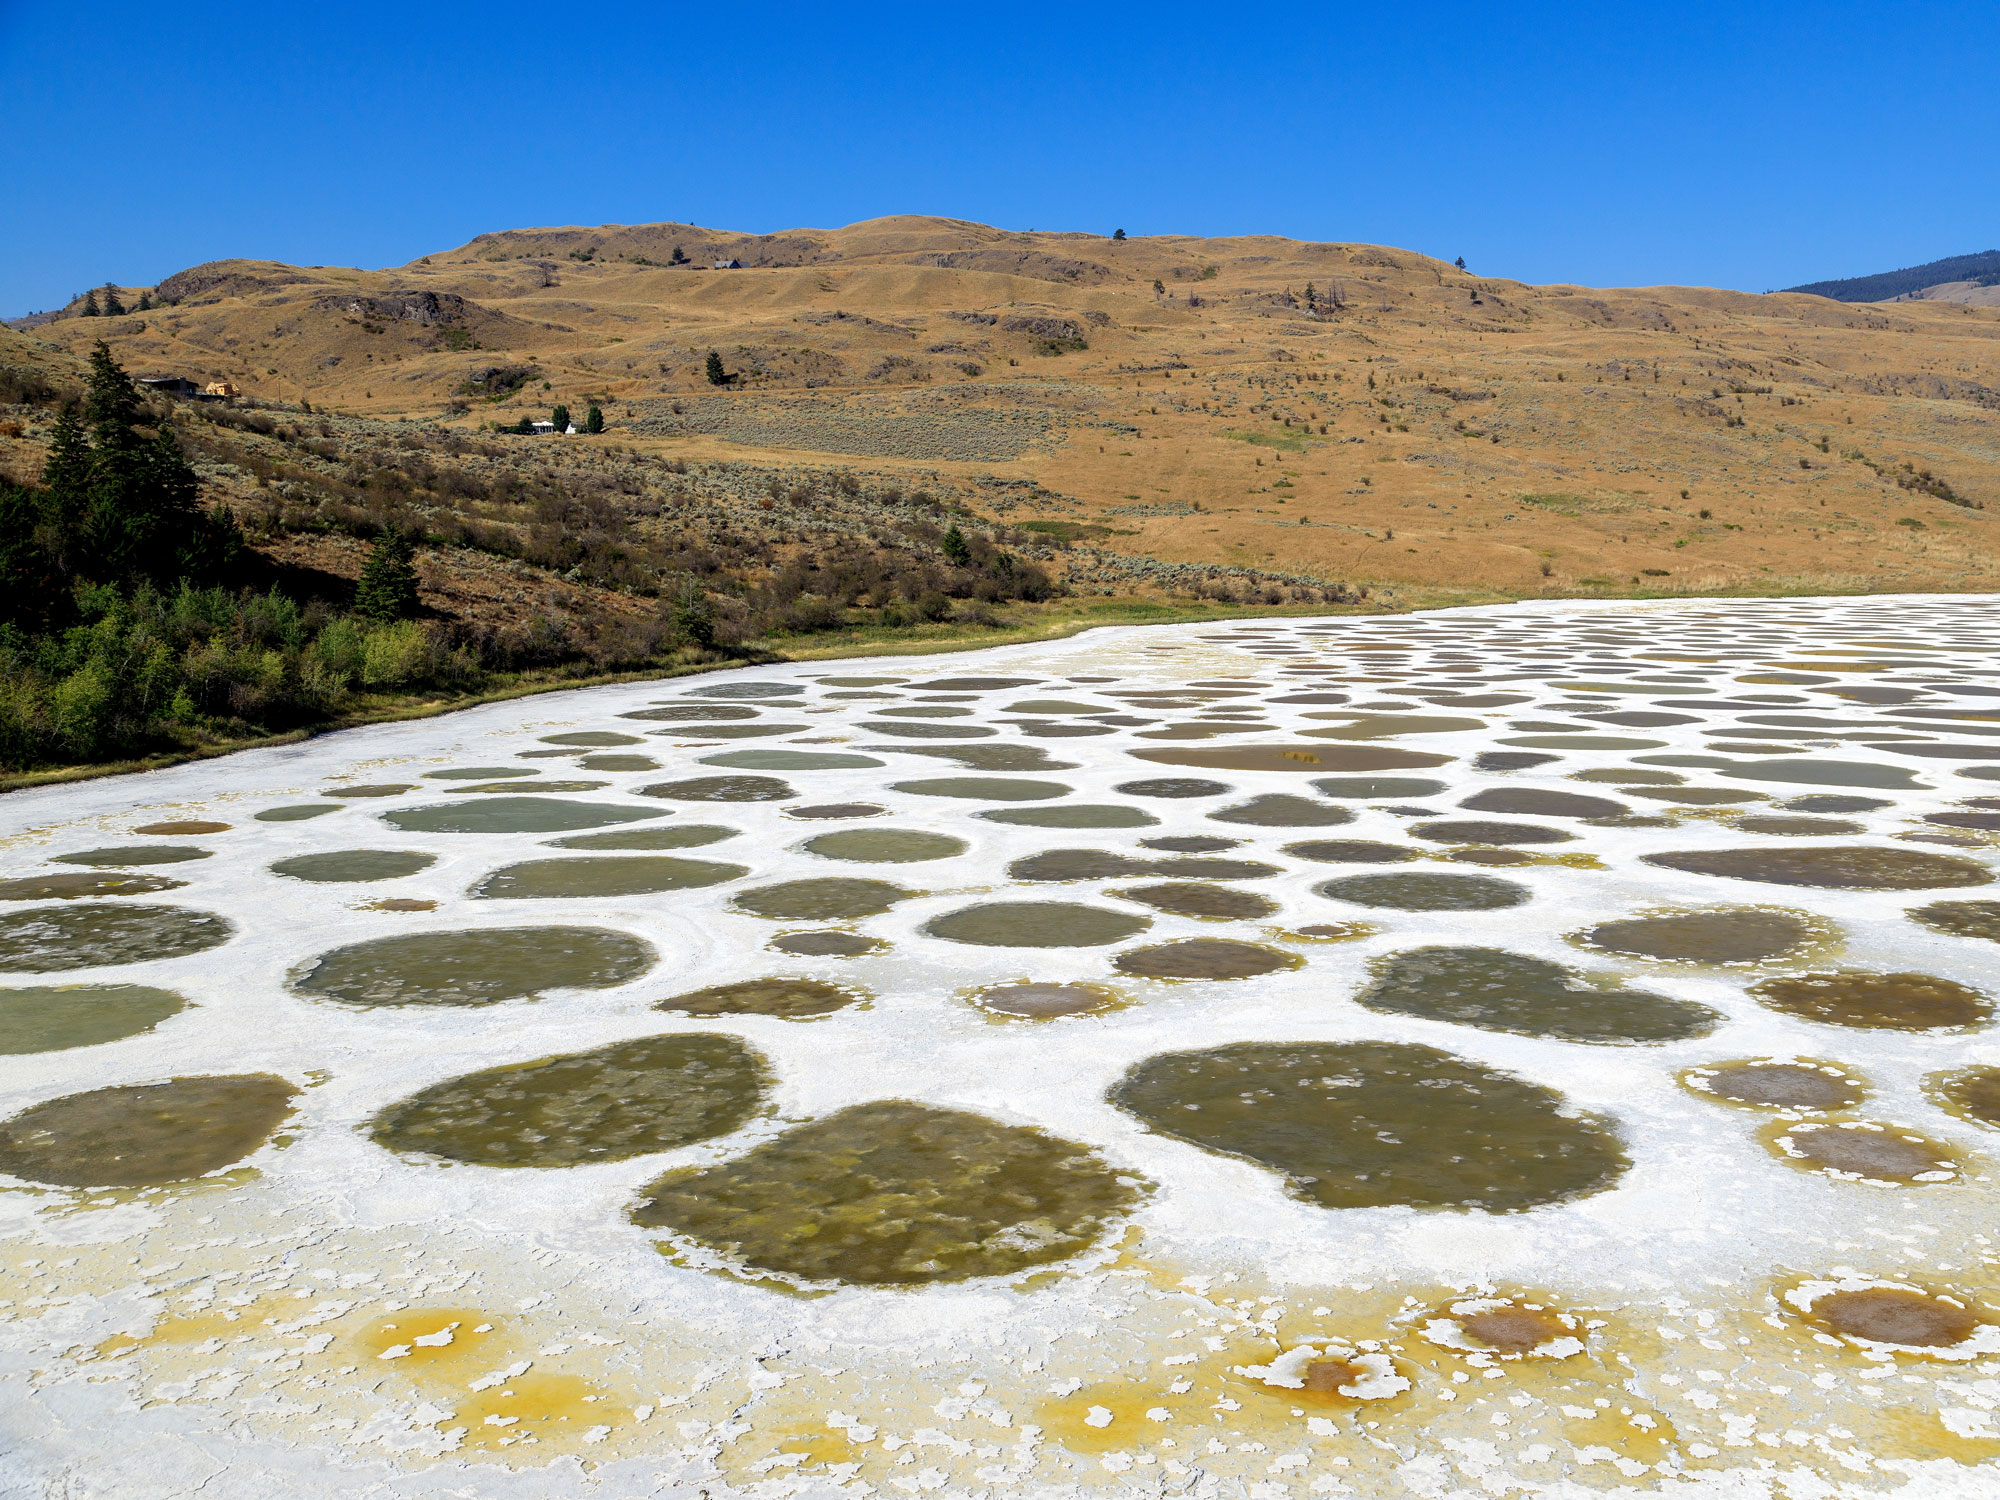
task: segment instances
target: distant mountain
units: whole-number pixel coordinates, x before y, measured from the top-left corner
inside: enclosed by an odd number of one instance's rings
[[[1935,300],[1988,301],[1994,298],[1954,295],[1946,288],[1966,290],[2000,288],[2000,249],[1941,259],[1924,265],[1859,277],[1822,281],[1791,287],[1784,290],[1818,295],[1845,302],[1880,302],[1914,297],[1926,293],[1938,294]]]

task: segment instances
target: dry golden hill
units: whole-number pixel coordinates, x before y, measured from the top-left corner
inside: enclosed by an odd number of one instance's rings
[[[76,355],[103,337],[133,371],[229,380],[253,399],[450,434],[601,403],[609,426],[603,438],[505,440],[689,463],[858,472],[961,494],[978,513],[1143,560],[1238,568],[1388,589],[1407,599],[1722,591],[1995,589],[2000,580],[2000,307],[1938,302],[1854,305],[1801,294],[1522,285],[1400,250],[1259,236],[1110,238],[907,216],[829,229],[745,236],[680,224],[507,230],[383,271],[228,260],[191,268],[144,292],[165,305],[119,317],[61,317],[8,342]],[[0,455],[19,471],[31,457],[24,440]],[[721,355],[728,383],[707,379],[708,351]]]

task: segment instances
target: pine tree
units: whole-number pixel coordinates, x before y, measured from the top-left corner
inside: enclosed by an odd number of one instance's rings
[[[711,349],[708,354],[706,362],[706,379],[713,385],[719,386],[725,384],[728,378],[721,358],[717,350]]]
[[[569,411],[566,405],[558,404],[552,408],[551,420],[555,431],[559,435],[565,433],[571,424]]]
[[[1457,257],[1454,263],[1456,268],[1462,272],[1467,269],[1467,264],[1465,259],[1462,255]]]
[[[706,649],[713,646],[715,639],[715,620],[713,607],[707,594],[692,577],[684,579],[665,610],[668,627],[675,641]]]
[[[94,287],[86,295],[80,316],[89,317],[95,317],[101,315]]]
[[[604,417],[598,405],[592,404],[588,409],[584,426],[584,431],[589,434],[601,434],[604,430]]]
[[[136,309],[138,311],[143,312],[151,309],[153,305],[150,290],[142,290]]]
[[[1121,242],[1127,238],[1126,231],[1121,227],[1115,230],[1112,237],[1114,241]]]
[[[385,623],[408,618],[416,612],[418,601],[417,575],[413,562],[413,544],[405,533],[392,527],[379,536],[364,563],[355,592],[354,609],[357,614]]]
[[[960,529],[954,522],[947,530],[942,540],[942,550],[946,558],[955,565],[963,566],[970,562],[970,549]]]
[[[113,284],[107,282],[103,289],[103,314],[109,316],[124,316],[126,309],[122,303]]]
[[[673,249],[670,259],[670,264],[674,266],[684,265],[688,263],[688,258],[682,246],[677,244]]]

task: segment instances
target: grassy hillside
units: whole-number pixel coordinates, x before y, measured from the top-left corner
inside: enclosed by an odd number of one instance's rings
[[[1962,284],[1969,287],[1992,287],[2000,284],[2000,249],[1969,255],[1950,257],[1918,266],[1872,275],[1811,283],[1788,289],[1794,292],[1822,296],[1845,302],[1882,302],[1911,296],[1935,287]]]

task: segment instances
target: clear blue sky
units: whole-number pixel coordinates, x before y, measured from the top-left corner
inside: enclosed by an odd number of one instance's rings
[[[2000,3],[1489,5],[800,7],[712,0],[675,4],[108,4],[0,0],[0,314],[50,307],[96,281],[149,284],[188,264],[232,255],[379,267],[510,226],[675,219],[758,232],[917,211],[1027,227],[1219,234],[1254,232],[1410,246],[1498,276],[1604,285],[1703,283],[1752,290],[1877,271],[2000,244]]]

